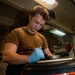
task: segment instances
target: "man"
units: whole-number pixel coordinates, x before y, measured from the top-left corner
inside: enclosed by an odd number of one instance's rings
[[[11,31],[7,37],[4,48],[3,57],[2,55],[3,61],[4,61],[8,63],[9,63],[7,67],[6,74],[7,75],[20,75],[20,71],[21,71],[23,65],[29,63],[31,64],[38,61],[39,60],[45,58],[45,56],[43,55],[51,56],[53,55],[50,51],[47,44],[46,40],[44,36],[38,32],[36,31],[40,30],[47,20],[48,18],[49,13],[48,12],[45,8],[39,5],[37,6],[35,6],[30,13],[29,18],[29,22],[27,26],[23,27],[17,28]]]

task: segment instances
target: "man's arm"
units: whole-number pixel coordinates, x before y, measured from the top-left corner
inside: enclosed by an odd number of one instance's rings
[[[28,56],[26,55],[21,55],[16,53],[17,49],[17,46],[15,44],[11,43],[6,43],[4,47],[4,50],[2,58],[3,60],[4,61],[8,63],[15,64],[24,64],[30,62],[28,60]]]
[[[44,53],[48,56],[52,56],[54,55],[50,52],[49,48],[46,48],[44,51]]]

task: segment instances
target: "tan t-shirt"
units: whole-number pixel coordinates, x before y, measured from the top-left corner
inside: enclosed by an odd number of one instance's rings
[[[7,39],[6,42],[10,42],[16,44],[18,48],[17,51],[17,53],[24,55],[28,55],[32,53],[33,50],[37,47],[42,47],[42,51],[43,50],[48,47],[45,37],[41,34],[37,32],[35,33],[37,34],[32,34],[27,31],[26,31],[25,27],[20,27],[22,28],[18,28],[11,31],[11,33],[9,33],[8,37],[7,35]]]

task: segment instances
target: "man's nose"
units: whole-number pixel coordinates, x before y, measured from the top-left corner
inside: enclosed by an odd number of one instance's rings
[[[36,27],[36,28],[40,28],[40,24],[39,23]]]

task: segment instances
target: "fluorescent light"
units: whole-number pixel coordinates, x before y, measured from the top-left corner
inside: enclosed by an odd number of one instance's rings
[[[65,36],[67,34],[63,32],[56,29],[52,29],[54,30],[50,30],[50,32],[56,35],[61,36]]]
[[[49,1],[45,0],[33,0],[45,7],[50,10],[54,9],[58,4],[58,2],[56,1],[53,3],[52,0],[47,0]],[[52,2],[53,4],[49,4],[49,2]]]
[[[53,4],[55,1],[56,0],[42,0],[48,4]]]

